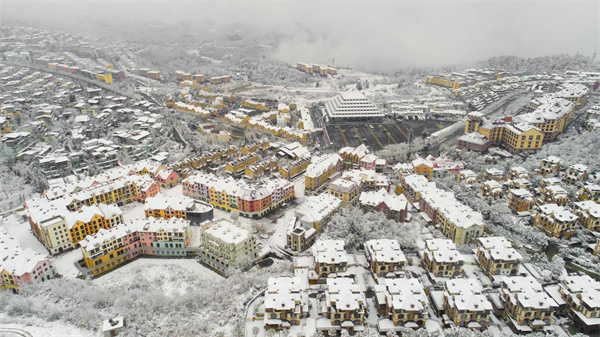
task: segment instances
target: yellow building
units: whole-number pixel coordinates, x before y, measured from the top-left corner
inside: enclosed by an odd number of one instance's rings
[[[520,188],[518,189],[511,189],[508,194],[507,202],[513,214],[517,214],[523,212],[529,212],[532,208],[534,206],[535,202],[533,195],[527,190]]]
[[[350,334],[354,334],[354,329],[363,325],[368,308],[365,295],[359,284],[356,284],[353,278],[345,277],[339,277],[337,278],[331,278],[327,279],[327,287],[325,293],[325,297],[324,306],[322,314],[330,319],[330,324],[341,329],[343,327],[348,330]]]
[[[308,317],[309,307],[309,299],[306,284],[303,283],[300,277],[270,277],[268,280],[267,290],[265,292],[264,305],[265,315],[264,320],[266,329],[273,328],[288,328],[291,326],[297,326],[301,324],[301,319]]]
[[[579,197],[579,200],[583,201],[588,200],[592,200],[596,202],[596,203],[600,203],[600,185],[594,184],[586,184],[580,189],[578,197]]]
[[[474,330],[483,330],[487,329],[491,317],[492,305],[483,293],[483,288],[477,279],[468,278],[466,279],[458,279],[446,280],[444,283],[444,290],[442,295],[444,312],[456,327],[467,328]]]
[[[314,270],[319,281],[326,279],[331,274],[336,274],[339,276],[345,274],[348,269],[348,257],[344,248],[344,240],[317,240],[312,249],[313,256],[315,260],[315,265]]]
[[[597,203],[591,200],[585,200],[587,201],[575,202],[574,205],[574,214],[578,216],[580,225],[592,231],[600,232],[600,204]]]
[[[561,170],[561,164],[562,162],[560,158],[554,156],[550,156],[545,158],[540,162],[540,166],[539,169],[537,173],[542,176],[553,175],[558,174]]]
[[[335,196],[342,200],[342,207],[346,208],[350,205],[355,205],[358,201],[361,191],[360,184],[354,181],[343,179],[338,179],[328,184],[327,194],[328,193]]]
[[[392,279],[384,279],[382,284],[378,284],[374,286],[375,294],[375,300],[378,311],[379,317],[386,317],[391,320],[393,325],[416,329],[424,327],[428,318],[427,308],[428,304],[427,296],[423,287],[418,278],[396,278]]]
[[[560,282],[558,290],[562,298],[567,304],[567,311],[570,313],[575,325],[581,333],[591,335],[600,333],[600,323],[597,319],[600,315],[600,305],[598,304],[597,297],[600,292],[600,282],[593,279],[588,275],[570,275]]]
[[[425,241],[425,249],[421,253],[424,268],[434,277],[446,277],[455,278],[463,274],[464,257],[456,250],[456,246],[450,239],[430,239]]]
[[[503,237],[483,237],[478,239],[477,258],[480,266],[493,281],[500,276],[513,276],[518,275],[521,261],[523,257],[520,253],[513,248],[511,243]]]
[[[534,217],[534,225],[544,231],[550,237],[569,239],[574,233],[578,218],[565,207],[554,204],[546,204],[539,207],[539,211]]]
[[[225,171],[235,176],[236,176],[244,172],[247,167],[254,164],[258,161],[259,157],[256,153],[251,153],[251,154],[244,156],[238,158],[232,161],[226,163]]]
[[[333,176],[339,174],[342,169],[342,158],[336,154],[332,154],[319,157],[314,155],[310,164],[306,169],[305,182],[305,193],[308,195],[319,192]]]
[[[515,330],[526,332],[541,330],[552,325],[554,309],[557,304],[544,290],[540,283],[534,278],[530,276],[511,276],[509,277],[504,277],[500,291],[500,298],[504,306],[504,318],[510,317],[509,321]]]
[[[400,245],[397,240],[381,239],[376,240],[370,240],[365,242],[365,254],[371,270],[374,275],[381,277],[386,277],[387,275],[394,276],[399,273],[403,272],[406,262],[406,258],[400,247]]]

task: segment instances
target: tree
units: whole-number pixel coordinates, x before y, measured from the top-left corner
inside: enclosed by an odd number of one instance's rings
[[[257,336],[260,331],[260,328],[256,326],[255,325],[252,329],[252,332],[255,337]]]

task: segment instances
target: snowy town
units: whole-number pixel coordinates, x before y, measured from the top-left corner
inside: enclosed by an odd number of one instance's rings
[[[267,34],[257,46],[258,32],[214,29],[178,44],[163,39],[163,27],[144,26],[145,33],[132,32],[130,36],[26,25],[8,20],[0,25],[0,336],[217,336],[221,337],[430,336],[600,336],[600,150],[600,64],[595,55],[569,54],[531,58],[497,57],[464,66],[413,69],[391,72],[369,71],[335,58],[296,58],[288,63],[270,56],[278,38]]]

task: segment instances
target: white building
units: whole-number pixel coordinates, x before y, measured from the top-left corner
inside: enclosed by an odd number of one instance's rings
[[[383,117],[384,115],[375,105],[360,92],[345,92],[329,101],[326,103],[325,108],[326,113],[329,119],[366,119],[379,117]]]

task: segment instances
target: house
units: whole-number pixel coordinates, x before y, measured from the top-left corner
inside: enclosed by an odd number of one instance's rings
[[[513,276],[518,275],[521,261],[523,258],[521,254],[512,247],[512,244],[503,237],[482,237],[477,239],[477,258],[479,265],[486,273],[490,279],[494,280],[501,276]]]
[[[481,192],[484,197],[500,198],[502,197],[504,193],[502,185],[497,181],[495,180],[488,180],[481,183]]]
[[[225,275],[228,268],[232,266],[236,260],[244,258],[251,260],[255,259],[257,255],[257,244],[253,235],[247,230],[237,226],[227,219],[220,219],[207,222],[201,226],[202,230],[201,233],[202,243],[199,254],[201,262],[211,268]]]
[[[456,277],[462,274],[463,270],[464,258],[456,249],[456,245],[449,239],[430,239],[425,241],[425,249],[421,251],[424,267],[433,277]]]
[[[507,200],[509,207],[513,214],[518,214],[524,212],[529,212],[532,208],[534,206],[535,202],[533,195],[527,190],[522,188],[513,189],[509,190],[508,196]]]
[[[385,279],[383,284],[374,285],[376,307],[377,306],[379,317],[385,317],[390,320],[394,327],[398,326],[415,329],[422,328],[425,326],[428,316],[427,309],[428,303],[426,294],[422,284],[418,278],[398,278],[394,279]],[[380,331],[385,329],[381,328],[383,322],[380,321]]]
[[[293,252],[300,252],[305,250],[313,244],[316,238],[316,234],[320,232],[330,218],[341,206],[342,201],[338,198],[330,194],[323,194],[315,196],[310,196],[306,198],[302,205],[295,210],[295,217],[288,229],[286,234],[287,240],[287,245]]]
[[[554,175],[558,174],[561,170],[561,166],[562,162],[561,159],[555,156],[550,156],[545,158],[540,162],[540,166],[537,173],[542,176],[553,175]]]
[[[583,182],[587,180],[588,176],[588,170],[587,166],[580,164],[574,164],[569,167],[565,172],[562,180],[570,184],[574,184],[577,182]]]
[[[344,168],[356,168],[360,167],[361,161],[364,157],[368,155],[370,152],[366,146],[363,144],[355,148],[351,147],[344,147],[340,149],[338,153],[341,158],[343,162]]]
[[[354,205],[358,202],[360,194],[360,184],[356,182],[351,180],[341,179],[336,179],[336,180],[328,184],[327,193],[336,196],[342,200],[342,207],[345,208],[350,205]]]
[[[516,179],[520,178],[527,179],[529,178],[529,174],[528,172],[525,168],[518,166],[514,167],[511,167],[508,172],[509,179],[513,180]]]
[[[573,213],[578,216],[580,225],[592,231],[600,232],[600,204],[597,203],[591,200],[586,200],[584,201],[576,202],[572,205],[574,205]]]
[[[537,213],[534,217],[534,226],[535,226],[543,230],[547,235],[551,237],[568,239],[574,234],[577,223],[577,216],[570,212],[568,208],[554,204],[540,205]]]
[[[323,311],[321,312],[330,319],[330,324],[338,329],[344,328],[353,334],[356,327],[364,326],[364,321],[368,308],[365,295],[360,285],[355,283],[353,278],[339,277],[337,278],[328,278],[326,283],[327,287],[325,293],[325,298],[322,304]]]
[[[406,262],[406,259],[397,240],[381,239],[376,240],[370,240],[365,242],[365,254],[373,274],[379,277],[389,277],[394,278],[403,273]]]
[[[504,171],[494,168],[489,168],[484,171],[482,180],[485,181],[489,180],[493,180],[499,182],[503,182],[507,181],[507,177],[504,173]]]
[[[293,325],[300,325],[301,319],[306,318],[309,312],[308,284],[304,282],[300,277],[269,277],[267,284],[267,289],[264,296],[265,328],[288,328]]]
[[[344,240],[317,240],[313,246],[312,251],[315,261],[315,271],[319,279],[326,279],[330,274],[334,274],[338,276],[343,275],[348,271],[348,257],[344,248]]]
[[[569,275],[559,285],[558,289],[562,298],[568,305],[568,312],[576,326],[578,330],[582,333],[591,335],[600,333],[600,304],[598,301],[598,295],[600,292],[600,282],[593,279],[588,275]]]
[[[600,185],[596,184],[591,184],[589,183],[585,185],[579,190],[579,200],[585,201],[586,200],[592,200],[598,203],[600,203]]]
[[[548,185],[550,186],[540,187],[539,189],[541,202],[540,203],[544,204],[548,204],[552,203],[561,206],[566,206],[569,202],[569,197],[568,193],[565,189],[558,185]]]
[[[383,212],[388,219],[393,219],[398,222],[404,222],[411,207],[407,199],[404,195],[399,195],[389,192],[384,189],[380,189],[379,191],[369,191],[360,193],[359,204],[361,208],[367,211],[378,212]]]
[[[469,170],[461,170],[456,176],[457,182],[461,183],[462,182],[463,182],[469,185],[476,183],[478,180],[477,176],[473,171]]]
[[[481,283],[476,279],[466,278],[468,279],[457,279],[447,280],[444,282],[443,301],[443,306],[445,314],[443,317],[447,317],[444,325],[448,325],[476,330],[484,330],[488,328],[491,316],[492,305],[483,293]]]
[[[541,284],[534,278],[530,276],[507,276],[502,279],[502,285],[500,291],[500,298],[504,307],[504,316],[516,332],[527,333],[533,331],[542,330],[547,327],[550,327],[553,319],[554,308],[558,305],[544,290]]]

